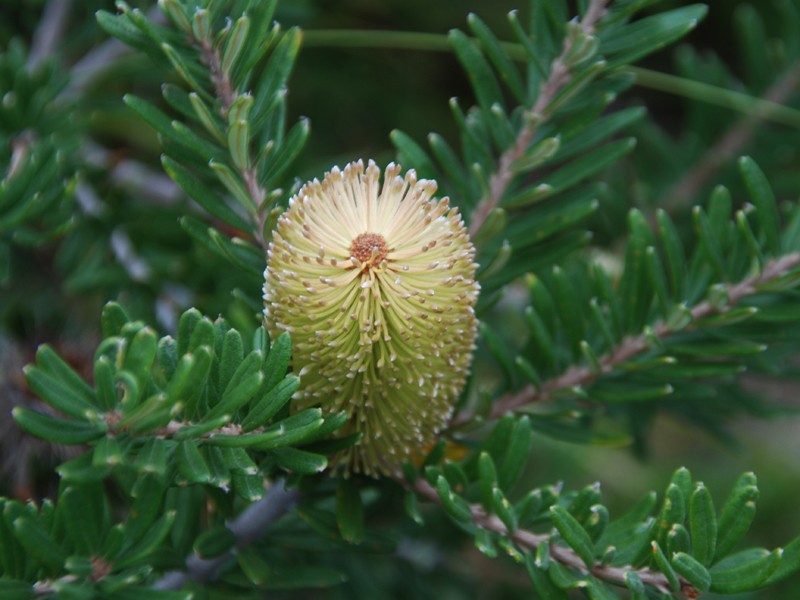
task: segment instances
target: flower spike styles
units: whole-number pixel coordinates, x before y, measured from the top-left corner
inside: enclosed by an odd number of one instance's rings
[[[360,442],[334,456],[331,463],[349,473],[362,473],[374,476],[398,474],[404,461],[423,452],[447,423],[466,379],[473,351],[477,324],[474,309],[480,286],[475,282],[475,251],[458,210],[449,206],[448,199],[435,200],[436,182],[418,179],[413,169],[400,177],[401,166],[388,164],[381,184],[381,173],[374,161],[349,163],[343,170],[335,167],[322,179],[305,184],[279,219],[269,251],[264,295],[266,323],[272,335],[288,330],[293,340],[293,368],[302,381],[293,406],[299,410],[319,405],[328,415],[346,410],[351,417],[342,434],[361,433]]]

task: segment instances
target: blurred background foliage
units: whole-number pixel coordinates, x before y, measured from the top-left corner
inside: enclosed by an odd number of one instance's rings
[[[65,191],[65,201],[77,202],[80,214],[66,234],[44,248],[13,247],[9,282],[0,289],[0,331],[26,363],[39,343],[51,342],[77,359],[87,359],[97,339],[97,316],[105,300],[118,298],[134,317],[158,321],[165,330],[173,329],[175,314],[192,304],[206,314],[221,314],[239,328],[252,328],[253,306],[228,292],[261,284],[194,243],[178,225],[178,217],[195,210],[162,179],[157,138],[121,100],[122,93],[133,92],[160,104],[159,84],[170,76],[144,55],[132,53],[88,83],[91,92],[74,98],[63,117],[75,121],[75,155],[63,157],[79,175]],[[295,174],[301,182],[334,165],[364,156],[385,164],[395,156],[388,134],[398,128],[420,141],[433,129],[452,141],[455,129],[447,101],[454,95],[474,103],[466,76],[451,53],[391,48],[353,48],[310,45],[302,49],[289,85],[290,124],[302,115],[311,118],[312,134]],[[678,465],[685,465],[720,498],[741,471],[756,471],[762,492],[750,544],[771,547],[800,531],[800,513],[796,508],[800,482],[800,422],[796,417],[738,422],[728,442],[698,432],[663,414],[654,425],[646,454],[634,457],[629,448],[585,448],[538,436],[523,484],[528,487],[561,480],[569,490],[600,479],[612,515],[651,488],[659,489]],[[686,195],[680,179],[707,159],[709,150],[750,115],[685,97],[680,87],[661,91],[638,85],[618,100],[617,107],[646,106],[649,115],[637,127],[638,149],[602,176],[607,182],[601,206],[588,226],[596,233],[594,251],[612,265],[619,259],[627,209],[634,204],[650,215],[656,206],[666,206],[686,232],[692,229],[689,207],[704,200],[711,186],[736,179],[735,156],[750,153],[764,170],[779,199],[795,201],[800,193],[800,126],[760,121],[722,164],[714,164]],[[797,10],[797,2],[713,0],[707,17],[680,45],[652,55],[639,66],[761,97],[783,78],[795,77],[795,84],[779,102],[800,109],[798,65],[785,63],[785,45],[800,44],[800,33],[785,30],[784,10]],[[511,38],[504,15],[518,4],[512,1],[446,0],[295,0],[279,3],[277,17],[285,26],[298,25],[312,38],[315,30],[354,29],[426,32],[444,35],[453,27],[463,28],[466,13],[475,12],[501,37]],[[498,580],[510,595],[528,586],[519,572],[483,559],[466,537],[445,561],[462,564],[465,595],[496,598]],[[93,18],[97,9],[114,10],[112,1],[86,0],[75,3],[54,79],[107,40]],[[46,2],[42,0],[4,0],[0,5],[0,48],[16,43],[29,45]],[[751,380],[750,391],[771,395],[792,416],[800,406],[796,382]],[[432,569],[423,589],[411,576],[396,583],[398,589],[437,597],[437,572]],[[789,581],[754,598],[797,598],[797,582]],[[370,589],[364,577],[352,572],[353,588]],[[426,552],[422,544],[407,551],[412,563]],[[659,3],[658,10],[687,3],[673,0]],[[153,172],[126,172],[132,162]],[[152,220],[152,203],[160,203],[158,220]],[[5,143],[14,131],[1,131]]]

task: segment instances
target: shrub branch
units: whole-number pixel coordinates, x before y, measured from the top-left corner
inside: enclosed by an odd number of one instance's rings
[[[549,107],[559,92],[570,82],[572,77],[567,59],[573,45],[572,39],[568,36],[564,38],[562,50],[558,57],[552,62],[548,79],[542,84],[535,104],[528,112],[528,122],[521,129],[514,144],[501,155],[496,172],[490,178],[488,195],[480,202],[473,213],[470,225],[470,234],[474,237],[481,228],[488,216],[498,205],[507,191],[514,175],[512,165],[523,155],[534,138],[540,126],[547,121]],[[580,26],[584,34],[590,35],[594,33],[596,24],[605,13],[605,6],[609,0],[591,0]]]
[[[652,337],[662,340],[677,332],[668,326],[666,322],[661,321],[652,326],[652,330],[647,333],[623,338],[617,346],[599,358],[600,370],[596,370],[589,366],[573,366],[555,378],[544,382],[539,387],[528,385],[518,391],[502,396],[495,401],[488,418],[494,419],[532,403],[550,401],[558,391],[592,384],[600,377],[611,372],[621,365],[650,348]],[[760,286],[770,282],[788,273],[800,264],[800,253],[796,252],[768,261],[761,272],[748,277],[737,283],[725,286],[729,300],[723,307],[706,301],[702,302],[691,309],[692,323],[681,331],[691,330],[698,321],[716,314],[727,312],[743,299],[757,293]],[[451,423],[452,429],[474,420],[474,412],[466,411],[457,415]]]

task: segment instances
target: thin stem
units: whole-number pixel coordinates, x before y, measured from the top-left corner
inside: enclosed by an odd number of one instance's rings
[[[529,112],[530,117],[520,131],[513,146],[505,151],[500,157],[497,169],[490,178],[488,195],[480,201],[472,215],[470,226],[470,234],[474,237],[492,212],[499,204],[506,192],[514,176],[512,166],[524,153],[535,136],[539,126],[547,120],[547,110],[557,95],[571,80],[570,68],[567,58],[572,48],[572,37],[566,36],[564,40],[561,54],[551,64],[549,77],[541,86],[536,102]],[[585,16],[580,25],[584,34],[589,35],[594,33],[596,23],[604,14],[607,0],[591,0]]]
[[[502,396],[494,402],[489,418],[493,419],[533,403],[551,400],[556,392],[590,384],[651,347],[653,337],[663,340],[675,333],[664,321],[655,324],[647,335],[629,336],[620,341],[619,345],[598,359],[601,367],[599,371],[589,366],[575,366],[570,368],[556,378],[546,381],[539,387],[529,385],[516,392]],[[728,311],[744,298],[758,293],[758,287],[785,275],[800,264],[800,253],[796,252],[768,261],[761,272],[746,278],[740,282],[726,286],[728,303],[723,307],[703,301],[690,310],[692,322]],[[469,411],[464,411],[454,418],[450,427],[456,428],[471,421],[475,415]],[[691,330],[693,325],[689,325],[684,331]]]
[[[580,557],[570,548],[554,544],[550,544],[550,557],[564,565],[606,581],[625,584],[625,574],[630,571],[636,572],[644,583],[664,594],[671,594],[668,579],[662,574],[645,567],[638,569],[595,564],[590,570]],[[538,534],[521,529],[511,532],[497,516],[487,514],[483,507],[471,503],[469,507],[474,525],[503,536],[513,541],[517,546],[533,553],[542,543],[550,543],[551,536],[546,534]],[[441,506],[441,501],[437,490],[420,477],[411,488],[417,493]],[[679,578],[682,593],[689,597],[697,597],[698,591],[683,578]]]
[[[283,480],[272,483],[261,500],[252,504],[234,520],[226,525],[236,537],[236,548],[212,559],[204,559],[195,554],[186,560],[186,571],[170,571],[152,586],[159,590],[180,590],[188,580],[203,582],[214,581],[218,576],[219,568],[236,556],[237,550],[244,548],[262,537],[271,524],[295,507],[301,498],[301,492],[295,488],[285,489]]]
[[[693,200],[716,172],[747,145],[755,132],[759,122],[765,118],[765,105],[754,106],[753,111],[734,125],[712,146],[704,154],[692,169],[664,194],[664,200],[658,203],[670,212]],[[779,106],[788,99],[800,84],[800,64],[797,64],[764,93],[762,101],[766,106]]]
[[[229,75],[223,68],[219,51],[211,45],[209,41],[193,39],[193,43],[200,49],[203,62],[209,67],[211,81],[214,87],[216,95],[222,105],[221,111],[224,118],[235,101],[239,98],[239,94],[232,82]],[[266,190],[259,184],[257,169],[250,164],[245,168],[240,170],[240,174],[257,212],[253,215],[254,236],[263,249],[267,250],[268,244],[264,236],[263,229],[264,219],[263,210],[266,197]]]
[[[72,0],[49,0],[33,36],[27,64],[29,70],[34,70],[46,59],[53,54],[66,29],[67,23],[72,5]]]
[[[748,115],[756,113],[760,119],[800,129],[800,111],[766,98],[761,99],[741,92],[641,67],[627,66],[622,69],[634,74],[638,86],[730,109]],[[303,34],[304,47],[375,48],[443,52],[452,51],[446,35],[416,32],[338,29],[334,30],[306,30]],[[527,56],[521,44],[512,42],[499,42],[511,59],[527,62]]]

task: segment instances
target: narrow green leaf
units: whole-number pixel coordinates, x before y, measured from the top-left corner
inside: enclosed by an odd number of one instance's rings
[[[115,564],[118,569],[124,569],[135,565],[153,553],[168,535],[175,521],[176,511],[168,511],[162,515],[138,542],[124,552],[118,559]]]
[[[516,531],[518,523],[516,514],[514,508],[509,502],[501,490],[496,486],[492,491],[492,508],[494,513],[498,516],[505,526],[508,532],[512,534]]]
[[[264,390],[271,390],[283,379],[289,364],[291,358],[292,348],[292,344],[290,336],[287,332],[283,332],[273,341],[265,360],[263,367],[263,371],[265,375]]]
[[[481,452],[478,459],[478,466],[479,482],[481,501],[485,510],[490,514],[493,510],[494,499],[493,498],[494,490],[497,485],[497,475],[495,465],[491,456],[486,452]]]
[[[771,552],[763,550],[757,555],[751,552],[742,553],[734,555],[712,567],[710,591],[725,594],[732,594],[754,590],[762,585],[779,567],[783,550],[779,548]]]
[[[739,159],[738,165],[741,174],[756,210],[757,217],[762,231],[766,239],[766,246],[770,254],[777,255],[780,251],[780,219],[776,199],[766,176],[752,158],[746,156]]]
[[[364,538],[364,510],[357,483],[351,478],[341,478],[338,487],[336,497],[336,510],[338,526],[344,540],[352,544],[360,544]]]
[[[744,473],[738,480],[730,494],[727,498],[720,512],[718,524],[718,537],[714,559],[718,561],[726,556],[742,540],[749,529],[756,512],[756,504],[759,494],[756,477],[753,473]]]
[[[317,474],[323,471],[327,468],[328,464],[327,458],[323,455],[291,447],[282,447],[273,449],[272,453],[275,458],[278,465],[287,470],[295,473],[312,475]]]
[[[251,125],[254,131],[260,129],[268,115],[270,105],[275,96],[285,85],[292,68],[301,44],[301,33],[298,28],[294,27],[285,32],[274,49],[263,70],[264,74],[261,78],[254,94],[254,102],[251,114]]]
[[[260,369],[262,358],[261,352],[255,351],[250,353],[240,365],[223,393],[219,403],[212,407],[206,415],[203,420],[212,420],[224,415],[233,415],[253,398],[264,382],[264,375]]]
[[[42,369],[33,365],[27,365],[23,370],[28,385],[33,392],[48,404],[60,412],[76,419],[85,420],[90,416],[96,414],[96,408],[92,402],[86,399],[85,395],[72,386],[52,376]]]
[[[472,519],[472,514],[469,506],[467,502],[452,491],[450,485],[444,476],[439,475],[436,481],[436,488],[442,503],[442,506],[448,514],[458,522],[465,523],[470,523]]]
[[[608,139],[616,133],[623,130],[644,117],[646,110],[642,107],[634,107],[615,111],[597,120],[585,127],[578,129],[574,134],[565,136],[562,140],[557,151],[552,158],[552,162],[562,161],[571,158]]]
[[[683,552],[678,552],[672,558],[672,565],[677,572],[682,576],[695,588],[701,592],[705,592],[709,590],[711,583],[711,576],[708,570],[695,557]]]
[[[60,574],[63,570],[68,555],[57,542],[31,517],[20,517],[13,520],[13,525],[17,539],[24,548],[28,555],[42,565],[50,575]]]
[[[665,556],[658,542],[654,541],[651,544],[652,552],[655,563],[658,568],[665,576],[672,591],[677,593],[681,588],[677,574],[674,569]]]
[[[246,446],[261,450],[267,450],[289,445],[298,444],[309,438],[320,429],[325,421],[321,417],[321,411],[317,409],[307,409],[283,420],[267,428],[263,433],[234,435],[215,435],[209,439],[208,443],[221,446]]]
[[[630,600],[647,600],[647,597],[644,585],[637,572],[632,570],[627,570],[625,573],[625,583],[630,593]]]
[[[697,23],[704,17],[708,9],[705,5],[695,4],[664,12],[640,19],[621,28],[611,28],[607,31],[601,31],[600,36],[601,41],[600,50],[604,55],[610,57],[608,69],[630,63],[665,46],[682,37],[696,27]]]
[[[433,161],[424,149],[408,135],[401,131],[395,129],[390,132],[390,139],[399,152],[399,159],[404,166],[413,167],[421,177],[436,178],[438,171]]]
[[[667,270],[673,302],[682,299],[686,272],[685,253],[676,227],[666,212],[658,208],[656,216],[658,224],[658,230],[665,256]]]
[[[66,388],[74,395],[83,399],[87,406],[92,406],[96,400],[95,392],[89,384],[47,344],[43,344],[37,349],[36,356],[36,361],[38,366]]]
[[[101,325],[103,337],[107,338],[119,335],[122,330],[123,326],[130,322],[131,320],[124,308],[119,304],[115,302],[108,302],[103,308],[101,316]]]
[[[547,177],[544,182],[553,188],[554,193],[562,192],[604,169],[633,150],[636,144],[635,138],[628,138],[609,143],[590,151],[571,161]]]
[[[565,591],[556,586],[548,575],[546,567],[540,566],[531,554],[527,554],[525,561],[526,569],[536,592],[542,600],[568,600],[569,597]]]
[[[522,79],[517,69],[491,30],[477,15],[470,13],[467,18],[467,22],[479,41],[482,48],[494,66],[502,80],[520,104],[525,104],[526,96]]]
[[[103,516],[108,517],[107,509],[104,505],[105,496],[103,491],[99,484],[95,486],[69,487],[59,496],[59,509],[62,513],[67,532],[77,551],[85,555],[97,555],[100,550],[108,523],[104,523]]]
[[[183,479],[188,483],[198,483],[203,484],[211,482],[211,472],[196,444],[193,441],[187,440],[179,443],[176,450],[176,457],[178,472]]]
[[[586,566],[590,571],[595,565],[595,561],[593,548],[593,544],[589,535],[586,531],[580,524],[566,509],[559,505],[550,506],[550,515],[556,528],[564,540],[575,552],[579,556]]]
[[[134,464],[136,470],[145,473],[150,473],[162,479],[165,475],[167,470],[168,448],[168,441],[155,437],[151,437],[144,445],[140,451]]]
[[[214,192],[210,186],[204,184],[197,176],[168,156],[162,155],[161,159],[162,165],[167,174],[184,190],[188,196],[194,200],[205,210],[213,216],[241,230],[249,231],[251,224],[225,202],[224,198]]]
[[[12,416],[22,429],[35,436],[50,442],[68,445],[82,444],[98,438],[104,435],[108,428],[104,422],[89,423],[62,419],[39,413],[27,408],[18,406],[12,410]]]
[[[502,460],[499,464],[498,473],[498,485],[503,490],[507,490],[517,481],[523,470],[528,458],[532,437],[532,429],[530,419],[526,414],[521,417],[516,418],[509,437],[505,441],[505,449]]]
[[[493,104],[503,105],[503,96],[499,85],[490,66],[474,42],[463,33],[457,30],[451,30],[447,37],[457,57],[467,74],[479,104],[484,111],[488,112]]]
[[[251,22],[247,16],[242,16],[235,21],[231,30],[226,39],[226,45],[222,57],[221,68],[222,72],[228,74],[232,71],[236,61],[247,43]],[[262,41],[258,40],[254,43],[259,43]]]

